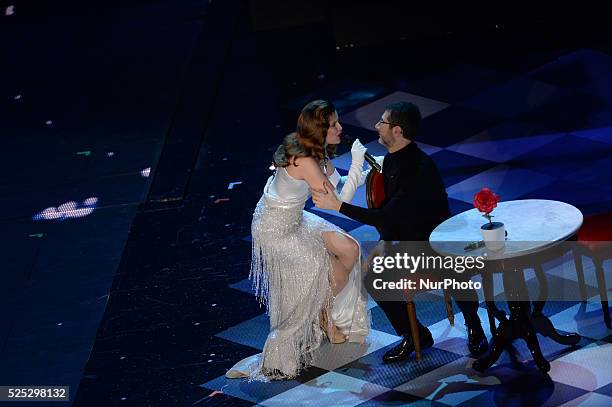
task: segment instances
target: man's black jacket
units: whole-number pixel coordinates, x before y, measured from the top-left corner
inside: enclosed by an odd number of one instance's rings
[[[427,241],[434,228],[450,216],[446,190],[434,161],[418,147],[414,141],[403,148],[385,156],[383,167],[385,198],[380,208],[374,209],[364,208],[342,202],[340,212],[349,217],[362,223],[375,226],[379,232],[381,240],[390,241]]]

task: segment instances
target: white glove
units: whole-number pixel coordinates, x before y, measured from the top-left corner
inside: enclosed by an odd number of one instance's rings
[[[359,165],[363,165],[364,160],[364,156],[367,150],[368,149],[364,146],[363,146],[359,139],[355,139],[353,143],[351,148],[352,164],[356,162],[361,164]]]
[[[348,203],[352,200],[357,189],[366,180],[363,176],[363,170],[364,156],[367,150],[360,142],[357,138],[353,144],[351,150],[352,159],[350,168],[340,195],[341,200]]]
[[[336,168],[334,171],[329,177],[328,175],[328,179],[335,189],[333,191],[336,196],[340,199],[339,192],[343,186],[345,181],[346,181],[346,176],[342,176],[341,177]]]
[[[328,178],[331,183],[335,188],[339,186],[338,185],[342,178],[338,172],[337,169],[334,169],[334,171]]]

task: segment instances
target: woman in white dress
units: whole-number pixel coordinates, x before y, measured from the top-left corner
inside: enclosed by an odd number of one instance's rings
[[[312,362],[313,354],[325,334],[333,344],[346,341],[363,343],[369,331],[369,319],[361,276],[361,251],[357,241],[338,227],[318,216],[303,210],[311,189],[324,190],[324,183],[333,191],[344,178],[340,198],[348,203],[365,178],[363,167],[365,149],[357,139],[351,148],[352,162],[348,176],[341,178],[329,159],[339,142],[342,130],[335,107],[329,102],[318,100],[305,105],[299,117],[296,132],[286,136],[274,155],[275,173],[268,180],[253,215],[252,230],[253,251],[250,275],[260,302],[266,304],[270,320],[270,332],[261,354],[241,361],[227,372],[227,377],[246,377],[261,380],[293,378]]]

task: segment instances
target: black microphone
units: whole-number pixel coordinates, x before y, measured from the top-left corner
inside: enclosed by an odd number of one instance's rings
[[[368,162],[368,164],[379,172],[381,172],[382,168],[376,161],[374,157],[366,151],[364,155],[364,159]],[[355,139],[345,135],[344,140],[345,144],[351,147],[355,140]]]

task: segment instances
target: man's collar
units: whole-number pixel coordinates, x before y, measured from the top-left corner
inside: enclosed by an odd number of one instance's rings
[[[400,156],[404,154],[407,154],[416,150],[417,146],[416,142],[412,141],[410,143],[398,150],[392,153],[389,153],[390,156]]]

